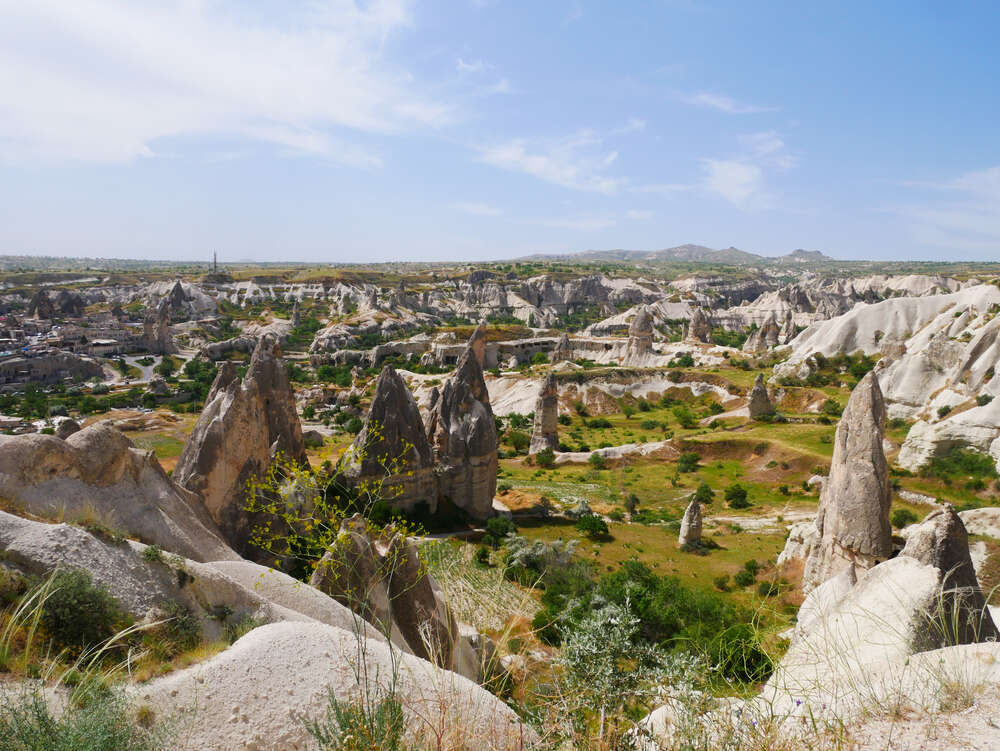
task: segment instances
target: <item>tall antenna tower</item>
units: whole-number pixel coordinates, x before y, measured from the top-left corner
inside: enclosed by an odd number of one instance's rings
[[[216,274],[218,273],[217,256],[217,251],[213,251],[213,273]]]

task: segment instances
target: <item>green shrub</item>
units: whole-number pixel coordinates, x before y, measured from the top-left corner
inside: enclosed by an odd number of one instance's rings
[[[340,701],[330,688],[325,717],[320,721],[306,720],[306,730],[324,751],[403,751],[406,747],[403,740],[406,724],[402,706],[396,698],[391,695],[376,701],[369,693],[350,701]]]
[[[979,394],[976,398],[976,402],[978,406],[984,406],[988,404],[992,401],[994,397],[989,394]]]
[[[682,428],[689,429],[696,427],[697,423],[697,419],[693,412],[685,405],[681,404],[674,407],[672,413]]]
[[[735,509],[743,509],[747,508],[751,505],[748,499],[748,494],[746,489],[738,483],[734,483],[725,489],[724,494],[726,500],[730,508]]]
[[[953,408],[951,405],[943,405],[937,409],[937,415],[939,419],[943,418],[951,412]]]
[[[168,747],[158,733],[148,731],[131,720],[132,708],[122,693],[90,684],[74,689],[64,711],[53,713],[47,701],[40,691],[33,692],[9,693],[5,698],[0,714],[0,749],[15,751],[149,751]]]
[[[567,426],[572,424],[572,418],[568,415],[564,414],[560,414],[557,419],[560,425]]]
[[[263,622],[248,614],[240,618],[226,624],[224,632],[226,640],[229,644],[233,644],[249,632],[260,626],[264,625]]]
[[[733,579],[736,585],[742,588],[750,586],[755,582],[755,575],[748,571],[744,570],[736,573],[733,577]]]
[[[678,472],[685,473],[695,472],[698,468],[700,458],[698,454],[694,452],[683,452],[678,459]]]
[[[768,580],[760,583],[758,587],[758,595],[762,597],[772,597],[780,594],[780,586],[777,582]]]
[[[698,501],[701,504],[711,504],[715,496],[715,493],[708,484],[703,482],[699,485],[694,494],[694,499]]]
[[[720,591],[728,592],[730,588],[729,582],[730,578],[729,575],[721,575],[714,578],[713,581],[714,587]]]
[[[595,514],[587,514],[578,519],[575,526],[578,531],[590,539],[595,540],[604,539],[609,537],[609,529],[607,523],[599,516]]]
[[[40,624],[45,634],[57,650],[66,649],[78,653],[103,642],[113,636],[119,626],[125,621],[126,615],[117,601],[104,586],[94,584],[89,573],[83,570],[59,568],[53,575],[50,593],[43,605],[40,618]]]
[[[607,466],[607,459],[601,454],[595,452],[590,455],[588,459],[589,464],[596,470],[604,470]]]
[[[505,516],[496,516],[487,521],[485,527],[486,531],[482,540],[483,544],[498,550],[507,535],[516,533],[517,529],[513,521]]]
[[[914,512],[909,509],[903,508],[898,508],[892,512],[890,519],[892,525],[899,530],[917,521],[918,517]]]
[[[157,545],[153,544],[146,547],[142,553],[142,557],[149,562],[158,562],[162,560],[162,550]]]
[[[607,418],[601,417],[597,417],[586,422],[587,427],[594,429],[608,429],[612,427],[612,423]]]
[[[943,479],[959,475],[985,477],[997,477],[996,467],[991,457],[973,450],[955,447],[945,454],[933,458],[921,471],[921,475],[936,477]]]
[[[555,455],[553,449],[548,446],[535,454],[534,458],[539,467],[546,469],[553,467],[555,463]]]

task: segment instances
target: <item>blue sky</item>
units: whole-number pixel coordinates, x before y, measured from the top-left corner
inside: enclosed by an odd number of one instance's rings
[[[283,261],[481,260],[535,253],[611,248],[655,249],[689,242],[777,255],[803,246],[841,258],[1000,260],[1000,54],[996,54],[1000,9],[991,2],[703,2],[695,0],[620,2],[478,0],[424,1],[275,0],[0,0],[0,253],[200,259]]]

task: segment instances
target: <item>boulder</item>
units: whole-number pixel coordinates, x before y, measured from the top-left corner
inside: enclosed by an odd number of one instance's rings
[[[45,435],[0,436],[0,494],[14,507],[43,518],[90,519],[167,550],[201,561],[238,557],[222,538],[214,522],[204,510],[200,497],[168,478],[152,451],[138,450],[128,438],[104,421],[69,435],[66,439]]]
[[[866,570],[887,559],[892,553],[891,526],[889,522],[889,512],[891,501],[887,464],[883,450],[886,408],[875,370],[866,374],[853,391],[836,430],[830,474],[821,491],[816,523],[819,540],[807,561],[803,581],[803,591],[807,592],[850,566],[852,562],[860,570]]]
[[[344,469],[346,477],[355,484],[369,489],[395,508],[409,510],[420,504],[425,504],[431,512],[436,511],[438,490],[432,450],[426,434],[418,406],[411,392],[392,366],[385,364],[376,382],[375,392],[365,422],[347,454]]]
[[[313,748],[314,742],[307,732],[305,720],[322,721],[327,717],[330,694],[345,705],[363,701],[371,708],[390,695],[402,708],[408,739],[415,748],[433,744],[433,738],[473,739],[482,751],[507,751],[513,748],[533,748],[539,739],[506,704],[471,681],[409,654],[395,652],[382,641],[360,638],[346,630],[318,623],[279,623],[256,628],[225,651],[200,664],[129,689],[136,704],[147,707],[168,725],[183,725],[187,747],[210,751],[249,749],[263,751]]]
[[[697,499],[692,499],[686,509],[683,517],[681,523],[679,535],[679,543],[681,547],[688,545],[697,545],[701,542],[702,528],[702,516],[701,505]]]
[[[906,543],[899,556],[910,557],[940,570],[942,585],[940,606],[944,616],[939,619],[939,627],[945,630],[949,643],[967,643],[1000,639],[1000,635],[986,607],[970,554],[967,531],[962,521],[951,505],[947,504],[931,512],[920,524],[910,526],[907,530]]]
[[[795,523],[790,529],[784,548],[775,561],[778,566],[796,561],[800,561],[804,564],[809,557],[813,549],[819,542],[820,537],[814,521]]]
[[[201,496],[205,507],[227,541],[240,553],[266,559],[264,552],[252,548],[249,540],[256,520],[247,509],[246,488],[251,478],[262,477],[279,454],[291,462],[306,462],[304,441],[292,391],[277,342],[273,337],[262,337],[258,342],[246,374],[241,381],[233,363],[227,362],[222,365],[209,393],[203,410],[174,470],[174,477],[178,483]]]
[[[533,429],[529,450],[529,454],[534,454],[547,448],[554,451],[558,449],[558,386],[554,374],[550,372],[542,382],[535,405]]]
[[[80,431],[81,427],[77,421],[71,418],[65,418],[58,423],[55,434],[59,438],[65,440],[75,433]]]
[[[748,398],[748,410],[750,419],[755,419],[765,415],[773,415],[775,411],[764,383],[762,374],[758,373],[751,391]]]
[[[959,516],[969,534],[982,535],[1000,539],[1000,508],[994,507],[987,507],[960,512]]]
[[[428,432],[435,454],[440,482],[439,493],[453,504],[480,520],[492,515],[492,501],[496,490],[497,452],[498,440],[494,418],[478,352],[485,352],[485,330],[481,325],[472,336],[466,349],[459,359],[455,372],[444,384],[429,419]]]
[[[309,583],[360,615],[394,643],[417,656],[476,680],[480,679],[482,669],[470,644],[460,636],[459,627],[438,586],[421,562],[415,544],[391,526],[377,533],[369,530],[363,517],[356,515],[343,521],[336,540],[320,561]]]

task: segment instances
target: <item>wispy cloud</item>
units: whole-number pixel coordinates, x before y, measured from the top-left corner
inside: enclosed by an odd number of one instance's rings
[[[777,108],[756,105],[745,103],[725,95],[708,92],[703,92],[684,96],[683,100],[689,104],[712,109],[729,114],[755,114],[773,111]]]
[[[360,5],[339,0],[317,0],[300,6],[280,25],[235,0],[212,2],[167,0],[157,3],[130,3],[113,0],[33,0],[29,3],[0,0],[4,28],[0,48],[0,159],[119,162],[153,154],[159,138],[227,134],[350,163],[374,164],[378,156],[348,142],[352,132],[393,133],[443,125],[454,117],[450,107],[422,94],[412,75],[385,62],[384,47],[386,37],[410,25],[410,0],[384,0]]]
[[[741,153],[733,157],[718,159],[702,159],[703,178],[702,185],[704,189],[725,199],[740,209],[755,210],[772,208],[776,203],[775,197],[769,190],[766,183],[767,171],[786,170],[798,164],[798,157],[787,152],[782,138],[774,130],[741,135],[738,140],[742,146]]]
[[[486,203],[478,202],[458,202],[451,204],[454,209],[467,214],[478,216],[490,217],[499,216],[504,213],[502,209]]]
[[[489,66],[481,60],[467,61],[460,57],[456,61],[456,69],[461,72],[468,73],[477,73],[486,70]]]
[[[910,235],[916,242],[937,247],[970,250],[996,250],[1000,245],[1000,165],[981,170],[968,172],[952,179],[937,183],[915,182],[906,183],[908,187],[928,190],[930,194],[922,201],[888,209],[904,218]]]
[[[529,175],[538,179],[570,189],[613,195],[628,181],[624,178],[608,175],[607,171],[618,159],[618,151],[605,147],[604,139],[593,130],[585,129],[562,139],[534,142],[524,139],[516,139],[481,149],[479,157],[480,161],[502,169]]]

